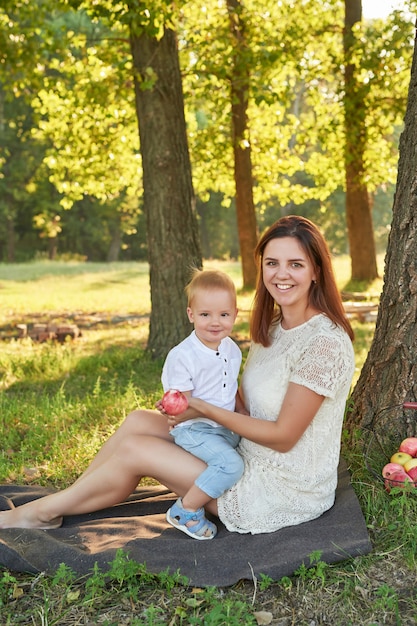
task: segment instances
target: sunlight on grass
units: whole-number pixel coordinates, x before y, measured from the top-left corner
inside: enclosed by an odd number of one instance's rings
[[[110,320],[112,315],[150,315],[150,304],[149,269],[147,263],[115,263],[111,264],[74,262],[69,263],[55,262],[38,262],[25,264],[0,265],[0,323],[11,325],[31,321],[31,316],[40,315],[44,321],[52,321],[55,315],[63,317],[79,313],[108,315]],[[240,343],[248,339],[248,325],[253,296],[253,291],[242,291],[241,263],[237,261],[206,260],[203,268],[223,270],[232,277],[237,287],[239,315],[236,323],[234,336]],[[364,327],[360,325],[356,333],[355,351],[357,359],[356,381],[368,350],[373,333],[372,326],[364,333],[359,330]],[[350,271],[350,258],[346,255],[333,258],[333,263],[339,290],[343,290],[349,279]],[[141,321],[130,320],[131,328],[140,326],[140,344],[146,345],[148,327],[146,318]],[[377,299],[382,288],[382,278],[367,286],[366,292],[370,299]],[[122,331],[113,335],[111,341],[117,343],[117,337],[123,337]],[[384,262],[382,255],[378,263]],[[98,343],[105,339],[97,339]]]
[[[6,319],[15,316],[54,312],[69,313],[80,311],[87,313],[108,312],[146,314],[150,309],[150,297],[148,265],[143,263],[98,264],[81,263],[35,263],[0,267],[0,288],[1,292],[0,309],[0,317]]]
[[[377,258],[377,264],[379,277],[370,283],[363,283],[356,281],[351,281],[351,261],[348,255],[337,256],[332,259],[333,266],[337,284],[341,292],[345,291],[366,293],[369,299],[378,298],[382,290],[383,284],[384,262],[385,254],[380,254]]]

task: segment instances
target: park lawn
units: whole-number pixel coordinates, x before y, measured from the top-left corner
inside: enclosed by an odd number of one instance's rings
[[[149,304],[149,282],[146,264],[42,263],[0,267],[0,325],[9,335],[15,323],[77,313],[89,314],[90,324],[83,327],[81,337],[61,344],[53,342],[37,343],[27,339],[3,339],[0,360],[1,407],[0,420],[0,482],[36,483],[60,488],[73,481],[125,415],[134,407],[153,407],[161,392],[160,379],[161,361],[152,361],[146,351]],[[96,571],[89,579],[77,580],[65,568],[53,579],[0,571],[0,624],[124,624],[132,626],[159,624],[255,624],[271,615],[276,625],[331,624],[337,626],[371,624],[413,624],[417,619],[417,601],[415,593],[417,529],[415,524],[417,497],[403,494],[387,494],[364,466],[360,432],[344,442],[344,454],[351,468],[353,486],[358,494],[375,548],[370,555],[330,566],[315,559],[313,567],[282,581],[263,579],[255,583],[246,581],[226,590],[192,590],[174,577],[148,575],[143,568],[132,573],[131,566],[119,557],[113,580]],[[234,335],[246,352],[248,343],[248,316],[252,295],[242,291],[239,263],[212,261],[205,267],[220,267],[236,279],[240,312]],[[374,324],[355,321],[356,381],[373,337]],[[363,291],[362,286],[348,285],[349,263],[347,258],[334,260],[340,290]],[[383,281],[365,287],[370,300],[378,297]],[[100,313],[99,320],[91,324],[91,315]]]

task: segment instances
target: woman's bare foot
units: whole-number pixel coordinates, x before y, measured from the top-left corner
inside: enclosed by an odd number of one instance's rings
[[[63,517],[58,517],[48,520],[42,519],[38,511],[37,502],[33,501],[10,510],[0,511],[0,529],[13,528],[53,529],[59,528],[62,525]]]

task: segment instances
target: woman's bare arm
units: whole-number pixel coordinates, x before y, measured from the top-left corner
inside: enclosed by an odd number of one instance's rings
[[[199,415],[203,415],[215,421],[225,427],[254,442],[281,452],[288,452],[299,440],[315,416],[323,401],[324,397],[305,387],[294,383],[290,383],[280,411],[275,421],[260,420],[241,413],[229,411],[215,406],[194,397],[189,398],[190,407],[196,410]],[[183,421],[183,415],[169,418],[169,424],[174,425]]]

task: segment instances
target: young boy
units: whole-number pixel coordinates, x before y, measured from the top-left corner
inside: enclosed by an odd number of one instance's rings
[[[162,383],[165,391],[175,389],[183,392],[187,396],[194,396],[226,409],[233,410],[241,403],[238,394],[238,377],[242,358],[241,351],[229,335],[232,330],[237,314],[235,285],[229,276],[217,270],[195,270],[186,290],[188,300],[187,315],[194,328],[192,333],[168,353],[162,372]],[[217,532],[217,527],[205,517],[204,506],[212,499],[218,497],[239,479],[243,471],[243,460],[235,449],[241,437],[203,416],[179,423],[170,432],[177,444],[207,463],[207,468],[199,475],[191,489],[168,510],[166,517],[168,522],[188,535],[200,540],[213,539]]]

